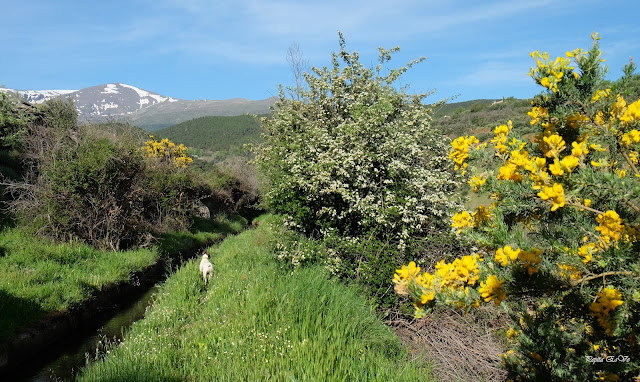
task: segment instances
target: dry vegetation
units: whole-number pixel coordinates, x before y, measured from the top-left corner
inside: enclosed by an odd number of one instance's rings
[[[471,313],[467,314],[458,311],[446,310],[441,310],[425,316],[421,319],[408,318],[399,316],[387,322],[395,331],[399,338],[409,346],[414,357],[422,357],[432,365],[434,375],[441,381],[495,381],[504,380],[506,373],[501,367],[500,354],[504,352],[504,344],[499,340],[506,328],[504,313],[497,308],[490,306],[484,306]]]

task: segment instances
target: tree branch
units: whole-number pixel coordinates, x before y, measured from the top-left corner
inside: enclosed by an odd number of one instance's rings
[[[564,203],[582,209],[583,209],[599,214],[604,214],[604,212],[598,210],[582,205],[578,203],[568,202]]]
[[[620,275],[624,275],[628,276],[633,275],[633,272],[629,271],[618,271],[620,272],[612,271],[608,271],[610,272],[605,272],[597,275],[587,276],[577,280],[571,282],[571,286],[575,287],[576,286],[590,280],[597,279],[601,277],[603,278],[607,276]]]
[[[640,174],[638,170],[628,155],[628,153],[624,150],[620,151],[627,162],[633,170],[636,176],[640,176]]]

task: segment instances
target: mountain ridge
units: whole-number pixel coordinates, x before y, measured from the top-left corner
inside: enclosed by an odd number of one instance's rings
[[[246,114],[268,114],[278,97],[272,97],[261,100],[250,100],[242,98],[235,98],[223,100],[185,100],[163,95],[123,83],[116,82],[98,85],[76,90],[17,90],[0,87],[0,91],[11,92],[31,103],[41,103],[53,98],[70,98],[74,101],[80,122],[95,122],[114,121],[127,122],[147,130],[156,130],[180,123],[188,120],[205,116],[234,116]]]

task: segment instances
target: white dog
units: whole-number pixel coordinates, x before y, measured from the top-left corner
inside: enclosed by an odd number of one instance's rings
[[[205,250],[203,253],[202,259],[200,263],[200,267],[199,268],[203,275],[203,278],[206,284],[213,274],[213,268],[212,263],[208,260],[209,256],[207,252]]]

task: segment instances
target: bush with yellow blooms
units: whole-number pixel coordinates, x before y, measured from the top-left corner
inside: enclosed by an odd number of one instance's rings
[[[187,147],[182,144],[177,145],[166,138],[159,141],[156,140],[153,135],[150,135],[144,146],[141,148],[148,158],[156,158],[163,162],[172,163],[175,167],[184,168],[194,160],[187,155]]]
[[[479,251],[447,263],[440,262],[433,273],[423,272],[414,262],[397,270],[393,281],[397,293],[410,296],[420,317],[437,304],[470,309],[485,302],[505,308],[511,321],[506,337],[509,349],[503,356],[503,363],[511,381],[625,381],[640,377],[640,178],[638,159],[640,155],[640,100],[627,97],[628,84],[634,81],[633,61],[624,68],[624,76],[606,89],[598,35],[594,33],[592,49],[568,51],[565,56],[551,59],[548,53],[532,52],[535,65],[528,74],[545,90],[532,99],[531,124],[539,133],[533,137],[519,136],[510,123],[496,127],[493,138],[484,148],[474,136],[460,137],[452,142],[451,157],[461,177],[468,179],[471,190],[490,197],[490,205],[481,206],[472,211],[460,211],[452,217],[452,230],[477,242]]]

